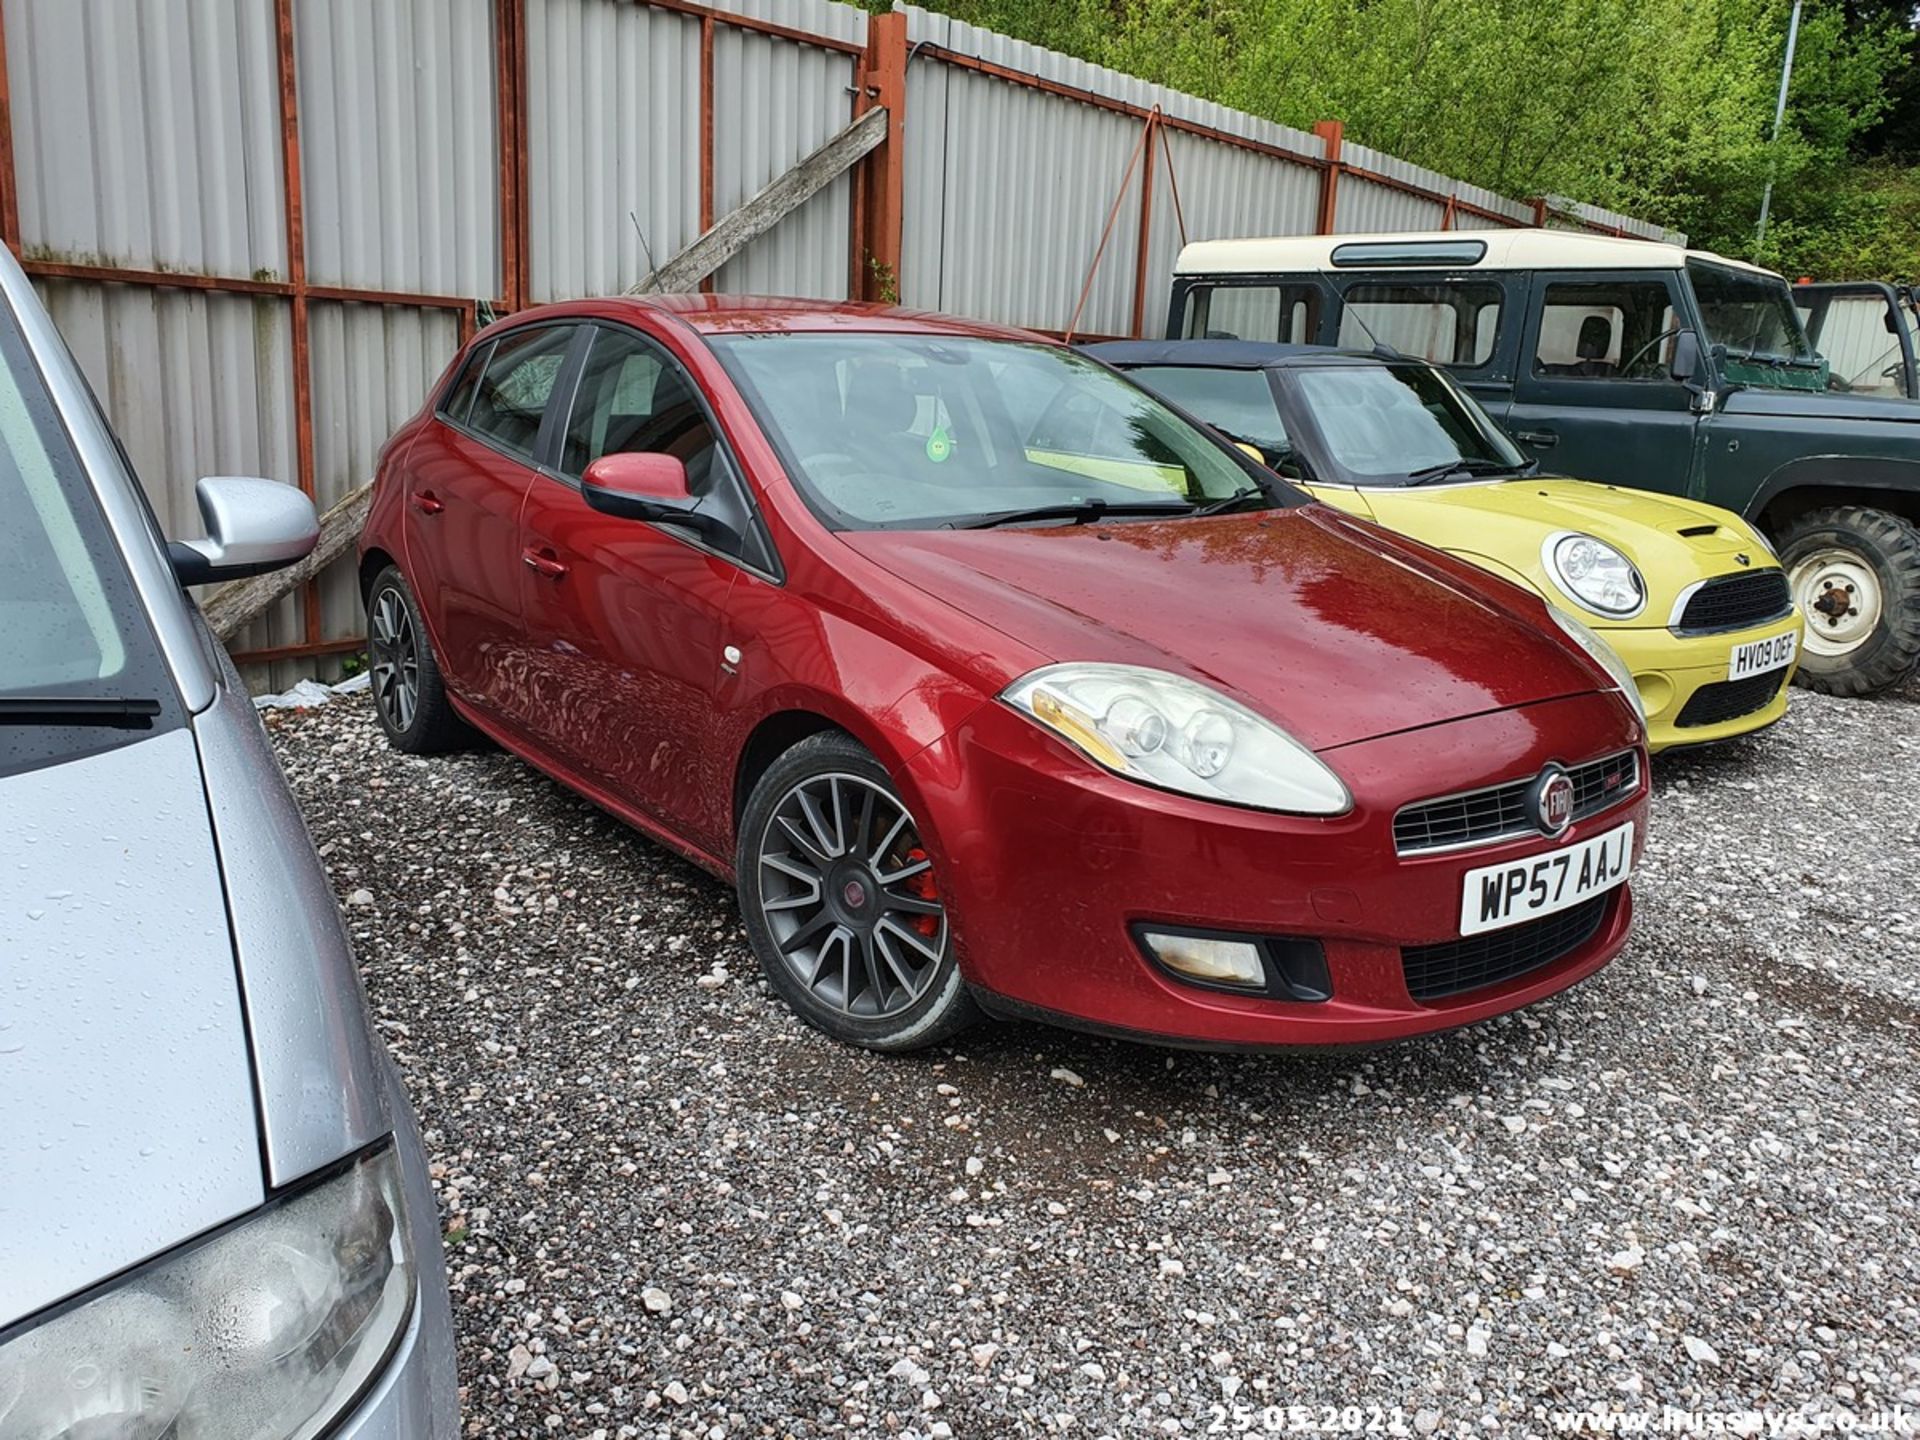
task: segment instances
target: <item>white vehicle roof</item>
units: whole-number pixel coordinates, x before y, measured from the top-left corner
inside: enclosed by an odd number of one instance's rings
[[[1179,275],[1281,273],[1339,269],[1370,270],[1383,267],[1368,263],[1334,266],[1332,258],[1335,247],[1365,244],[1419,245],[1484,241],[1485,253],[1478,261],[1436,260],[1431,266],[1415,267],[1403,262],[1389,268],[1523,270],[1678,269],[1691,257],[1759,274],[1775,274],[1748,263],[1668,243],[1552,229],[1512,229],[1305,236],[1198,241],[1183,247],[1174,270]]]

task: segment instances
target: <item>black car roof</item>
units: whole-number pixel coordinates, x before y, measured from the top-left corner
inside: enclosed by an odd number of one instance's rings
[[[1178,365],[1249,369],[1296,366],[1306,364],[1376,365],[1397,358],[1370,352],[1323,346],[1221,339],[1192,339],[1184,340],[1140,340],[1101,342],[1080,347],[1089,355],[1115,367],[1147,365]]]

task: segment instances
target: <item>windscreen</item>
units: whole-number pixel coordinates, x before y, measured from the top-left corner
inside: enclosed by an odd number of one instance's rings
[[[1293,449],[1280,415],[1270,379],[1264,370],[1171,366],[1141,366],[1128,372],[1136,382],[1209,424],[1234,442],[1255,447],[1266,464],[1278,466]]]
[[[1740,383],[1792,388],[1825,388],[1825,366],[1806,339],[1789,287],[1781,277],[1689,259],[1686,268],[1701,317],[1705,342],[1717,350],[1727,377]]]
[[[1262,482],[1227,448],[1121,377],[1063,348],[1010,340],[906,334],[822,334],[723,335],[710,342],[781,452],[794,482],[828,522],[845,528],[928,528],[964,525],[1032,509],[1098,504],[1119,511],[1182,514],[1251,490],[1258,496]]]
[[[1305,412],[1318,432],[1325,460],[1335,473],[1330,478],[1357,484],[1404,484],[1463,466],[1468,472],[1519,471],[1528,462],[1474,403],[1434,367],[1416,364],[1357,364],[1302,367],[1290,373]]]

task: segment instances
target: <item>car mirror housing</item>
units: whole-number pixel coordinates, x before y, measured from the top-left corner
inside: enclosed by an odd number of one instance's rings
[[[1689,329],[1682,329],[1675,334],[1673,351],[1668,372],[1674,380],[1684,383],[1699,380],[1702,361],[1702,352],[1697,332]]]
[[[732,534],[734,528],[717,516],[697,510],[698,500],[690,492],[685,464],[675,456],[646,452],[624,452],[605,455],[588,465],[582,478],[582,497],[592,509],[620,518],[686,526],[706,536]]]
[[[307,557],[319,540],[319,524],[311,498],[293,486],[266,478],[237,476],[207,476],[196,482],[196,499],[208,533],[205,539],[169,542],[168,557],[181,584],[190,585],[241,579],[282,568]]]

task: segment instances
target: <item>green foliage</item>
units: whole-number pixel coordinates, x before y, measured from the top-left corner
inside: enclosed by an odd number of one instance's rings
[[[1126,0],[949,0],[939,7],[957,17],[1302,128],[1326,116],[1343,119],[1349,140],[1516,197],[1561,193],[1687,230],[1696,244],[1752,257],[1755,221],[1769,173],[1775,176],[1773,219],[1761,259],[1784,270],[1827,277],[1912,276],[1920,271],[1920,217],[1911,145],[1920,145],[1920,110],[1911,15],[1898,0],[1810,0],[1803,20],[1786,128],[1777,147],[1769,142],[1790,0]]]

